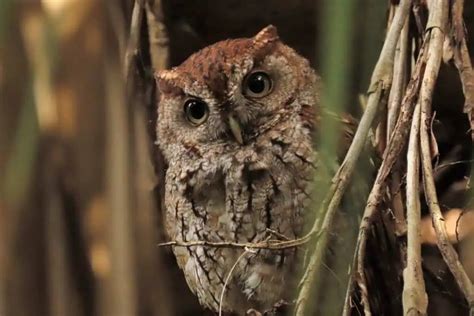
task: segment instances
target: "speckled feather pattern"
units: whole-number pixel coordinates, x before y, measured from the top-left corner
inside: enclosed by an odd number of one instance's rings
[[[258,242],[271,236],[267,229],[274,230],[292,240],[304,234],[305,210],[310,201],[310,185],[317,161],[313,146],[313,126],[319,102],[318,90],[319,80],[307,61],[281,42],[274,27],[269,26],[252,38],[228,40],[207,47],[188,58],[181,66],[159,73],[158,82],[161,93],[157,131],[159,144],[167,162],[165,195],[166,229],[171,240],[182,241],[205,240],[209,241]],[[242,314],[251,307],[262,311],[270,308],[281,299],[291,299],[297,267],[298,249],[262,250],[244,255],[235,268],[228,284],[222,305],[224,311]],[[219,310],[220,298],[225,280],[243,250],[234,248],[216,248],[195,246],[186,248],[176,246],[173,251],[191,289],[197,296],[201,304],[215,311]],[[247,74],[259,68],[269,74],[273,81],[273,89],[269,95],[258,99],[246,97],[242,92],[242,85]],[[201,99],[208,104],[210,113],[206,122],[198,127],[188,123],[183,112],[183,104],[190,97]],[[237,142],[230,133],[227,118],[230,114],[236,117],[242,127],[244,144]]]

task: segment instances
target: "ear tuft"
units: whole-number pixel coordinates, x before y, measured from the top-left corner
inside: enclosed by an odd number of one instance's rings
[[[268,25],[268,26],[262,29],[254,38],[254,43],[256,44],[265,45],[265,44],[279,40],[278,32],[276,27],[272,25]]]
[[[171,70],[163,70],[156,73],[155,74],[155,79],[157,83],[158,88],[161,93],[166,94],[175,93],[177,89],[178,90],[181,90],[177,87],[176,80],[178,79],[178,75],[175,71]]]
[[[253,46],[252,44],[253,55],[256,61],[260,60],[272,52],[279,40],[279,38],[276,27],[269,25],[260,31],[253,39]]]

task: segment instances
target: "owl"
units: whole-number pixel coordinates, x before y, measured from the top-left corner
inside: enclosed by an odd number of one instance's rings
[[[275,26],[268,26],[251,38],[225,40],[205,48],[192,55],[178,67],[160,72],[156,77],[160,94],[157,129],[158,143],[167,163],[164,200],[166,230],[170,240],[181,242],[197,241],[255,243],[269,239],[296,239],[305,233],[306,210],[311,198],[310,188],[317,161],[313,145],[315,118],[318,111],[320,79],[306,60],[280,41]],[[212,310],[241,315],[250,309],[265,311],[281,300],[291,300],[295,287],[299,254],[301,250],[294,248],[276,250],[202,246],[174,247],[173,252],[190,288],[202,305]]]

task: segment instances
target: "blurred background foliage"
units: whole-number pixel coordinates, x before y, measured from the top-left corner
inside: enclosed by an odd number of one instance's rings
[[[327,103],[358,116],[362,110],[357,95],[365,92],[384,37],[388,2],[379,0],[331,1],[301,0],[264,0],[260,1],[218,0],[189,1],[185,0],[152,1],[112,0],[0,0],[0,315],[198,315],[203,313],[187,287],[168,250],[156,248],[156,244],[163,239],[160,204],[163,164],[155,146],[156,94],[153,78],[154,70],[177,65],[193,52],[216,41],[228,38],[251,36],[268,24],[276,25],[283,40],[307,58],[330,82]],[[462,98],[450,93],[444,98],[462,104]],[[337,12],[337,6],[348,6]]]

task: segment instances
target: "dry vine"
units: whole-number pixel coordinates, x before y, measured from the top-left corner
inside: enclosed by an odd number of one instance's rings
[[[384,159],[379,171],[367,203],[360,229],[355,264],[357,276],[356,280],[361,293],[361,298],[365,314],[370,316],[371,310],[364,264],[368,233],[375,215],[378,211],[377,207],[384,197],[387,177],[392,170],[395,162],[398,158],[407,139],[408,125],[412,124],[408,157],[407,196],[408,228],[408,258],[407,267],[404,274],[405,282],[403,301],[405,315],[426,315],[427,300],[422,277],[419,230],[419,192],[418,167],[420,154],[417,148],[418,137],[420,138],[422,163],[426,197],[433,218],[433,222],[438,238],[438,246],[444,259],[471,307],[473,306],[472,296],[473,292],[472,283],[467,276],[452,245],[448,241],[443,218],[438,204],[436,189],[433,177],[431,142],[431,105],[433,92],[441,62],[445,34],[448,24],[448,2],[441,0],[431,2],[428,22],[425,32],[424,40],[409,84],[407,88],[398,120],[384,154]],[[469,96],[472,92],[472,70],[463,32],[454,32],[457,37],[458,51],[454,53],[463,83],[464,91],[466,95],[466,112],[470,113],[472,100]],[[462,18],[462,1],[453,2],[453,16],[458,19],[451,22],[456,29],[463,25]],[[412,122],[413,108],[417,97],[418,105],[414,120]],[[346,312],[350,309],[346,299]]]
[[[433,92],[442,57],[443,49],[442,51],[448,20],[448,3],[445,1],[438,1],[432,10],[433,14],[433,20],[428,22],[428,27],[432,27],[431,39],[433,43],[433,50],[427,65],[426,74],[420,93],[421,117],[421,129],[420,133],[421,153],[426,200],[429,207],[437,237],[438,247],[447,265],[454,277],[465,297],[471,309],[471,314],[474,307],[474,287],[472,283],[459,260],[458,255],[449,240],[447,234],[444,218],[439,207],[437,193],[433,174],[430,132],[431,112],[431,104]]]

